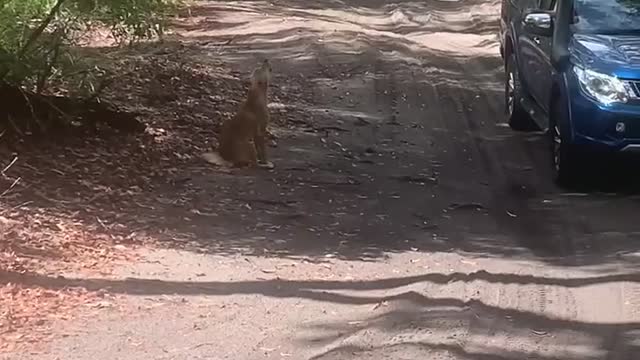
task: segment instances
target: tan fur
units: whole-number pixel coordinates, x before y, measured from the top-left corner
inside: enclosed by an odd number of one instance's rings
[[[234,117],[227,120],[222,125],[218,149],[219,159],[216,154],[207,153],[202,156],[209,162],[221,166],[231,164],[236,167],[249,166],[274,167],[268,160],[266,151],[267,129],[270,118],[268,110],[268,88],[271,78],[271,66],[268,60],[264,60],[261,65],[253,71],[249,90],[246,99]]]

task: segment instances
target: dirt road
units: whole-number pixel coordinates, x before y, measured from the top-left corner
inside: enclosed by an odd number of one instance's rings
[[[168,205],[163,223],[171,240],[190,234],[190,248],[147,251],[141,263],[123,265],[118,276],[101,279],[28,277],[20,280],[49,287],[82,286],[118,295],[119,310],[109,302],[91,318],[62,326],[45,354],[8,354],[8,359],[430,359],[509,360],[536,359],[636,359],[640,350],[640,298],[638,197],[615,193],[630,183],[613,181],[611,192],[567,193],[551,184],[542,135],[515,133],[504,125],[501,64],[496,41],[498,5],[495,1],[326,1],[276,0],[269,2],[209,1],[192,9],[193,17],[181,23],[182,41],[199,49],[190,57],[204,63],[220,59],[244,74],[263,56],[272,59],[275,75],[272,103],[277,146],[271,149],[276,170],[223,172],[196,162],[180,171],[181,182],[170,189],[178,197],[195,192],[188,200]]]

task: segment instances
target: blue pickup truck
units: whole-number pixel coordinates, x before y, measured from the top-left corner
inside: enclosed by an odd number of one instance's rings
[[[500,51],[505,67],[505,104],[509,125],[517,131],[542,130],[546,132],[552,155],[550,161],[556,182],[566,185],[574,185],[585,174],[593,155],[640,152],[640,0],[502,0],[500,23]]]

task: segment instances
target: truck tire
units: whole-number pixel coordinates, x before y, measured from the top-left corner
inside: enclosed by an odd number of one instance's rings
[[[559,98],[554,100],[551,105],[549,128],[547,134],[550,147],[552,171],[554,183],[566,188],[571,188],[576,186],[585,169],[583,159],[576,146],[570,143],[567,134],[563,133],[561,124],[567,120],[568,113],[563,99]]]
[[[505,80],[505,108],[508,119],[508,124],[513,130],[520,131],[533,131],[537,130],[531,118],[521,104],[522,94],[522,89],[520,81],[519,74],[516,64],[515,54],[511,53],[508,56],[505,66],[506,77]]]

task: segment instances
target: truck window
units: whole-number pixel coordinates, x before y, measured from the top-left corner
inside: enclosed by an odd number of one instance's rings
[[[555,10],[556,5],[557,1],[555,0],[540,0],[539,5],[539,9],[544,10],[549,10],[547,11]]]
[[[574,0],[574,12],[575,16],[573,25],[574,31],[583,33],[610,34],[640,33],[640,0]]]

